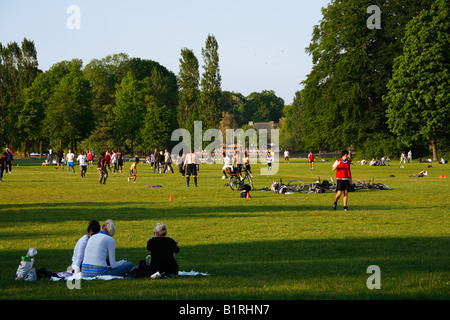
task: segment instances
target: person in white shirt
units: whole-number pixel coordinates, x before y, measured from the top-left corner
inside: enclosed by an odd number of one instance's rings
[[[72,260],[72,268],[75,274],[81,272],[81,266],[83,262],[85,253],[85,249],[88,242],[92,235],[97,234],[100,230],[100,225],[98,221],[92,220],[89,224],[87,229],[87,233],[78,240],[74,248]]]
[[[230,176],[233,172],[233,167],[231,158],[224,152],[223,153],[223,159],[224,165],[222,169],[223,177],[221,178],[226,179],[227,177],[227,172]]]
[[[269,149],[267,156],[267,160],[268,170],[271,170],[272,168],[273,159],[273,155],[271,153]]]
[[[289,159],[289,152],[290,151],[286,150],[284,152],[284,157],[285,163],[288,162],[288,163],[290,162]]]
[[[71,149],[69,149],[69,151],[66,155],[66,159],[68,167],[68,171],[70,174],[70,168],[74,169],[73,170],[73,173],[75,173],[74,164],[74,160],[75,156]]]
[[[187,182],[186,187],[189,187],[190,176],[192,175],[194,179],[195,186],[197,187],[197,171],[199,171],[199,161],[197,156],[194,152],[194,148],[191,148],[191,150],[190,154],[186,155],[185,160],[183,167],[183,171],[185,167],[186,169],[186,176]]]
[[[83,150],[80,155],[77,157],[77,161],[80,166],[81,176],[81,178],[84,178],[87,170],[87,158]]]
[[[117,167],[117,155],[115,151],[114,150],[113,148],[111,155],[111,160],[113,164],[113,169],[114,167],[113,172],[115,172],[113,173],[118,172]]]
[[[82,277],[94,277],[100,275],[122,276],[131,271],[134,267],[133,263],[125,260],[115,261],[115,240],[112,238],[115,233],[115,225],[112,219],[108,219],[103,224],[99,233],[92,235],[86,246],[83,264],[81,269]],[[106,262],[107,256],[109,260],[109,266]]]

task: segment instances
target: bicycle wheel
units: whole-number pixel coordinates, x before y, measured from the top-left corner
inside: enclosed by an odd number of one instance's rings
[[[252,179],[249,174],[246,174],[245,178],[244,176],[244,184],[246,179],[247,181],[248,179],[248,185],[250,185],[250,186],[253,191],[254,187],[253,184]]]
[[[300,180],[292,180],[288,182],[287,187],[289,190],[293,190],[298,192],[302,191],[304,187],[304,183]]]
[[[378,183],[378,189],[383,190],[392,190],[392,188],[387,185],[386,185],[382,183]]]
[[[234,174],[230,176],[229,179],[228,183],[230,187],[232,190],[236,190],[238,189],[240,184],[239,179],[240,178],[236,175]]]

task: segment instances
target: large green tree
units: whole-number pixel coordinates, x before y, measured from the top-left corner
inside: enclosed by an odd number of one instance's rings
[[[222,97],[221,90],[221,79],[219,63],[219,56],[218,52],[219,46],[217,41],[214,35],[208,35],[205,46],[202,50],[203,62],[203,71],[201,82],[201,107],[200,111],[201,117],[204,123],[202,127],[206,129],[211,128],[218,128],[222,116],[221,107],[221,101]]]
[[[376,3],[381,10],[381,29],[368,28],[367,21],[370,16],[367,12],[368,7],[374,4],[372,0],[333,0],[322,12],[323,16],[319,24],[314,29],[311,43],[307,49],[313,60],[313,69],[303,82],[302,99],[302,130],[306,147],[314,149],[339,149],[353,146],[363,154],[368,141],[377,147],[377,156],[391,152],[396,149],[397,144],[394,137],[386,125],[386,106],[381,99],[386,92],[386,86],[391,76],[393,60],[402,53],[402,39],[407,22],[423,9],[430,6],[429,1],[421,0],[410,1],[406,6],[402,0],[383,0]]]
[[[194,53],[191,49],[184,48],[181,50],[180,67],[178,77],[178,81],[181,90],[179,96],[179,100],[177,112],[178,122],[180,128],[184,128],[193,134],[194,121],[199,120],[200,93],[199,86],[200,77],[199,72],[199,63]]]
[[[276,124],[283,115],[284,100],[276,95],[273,90],[264,90],[261,92],[253,92],[246,97],[244,102],[239,108],[240,117],[239,120],[239,125],[241,126],[248,123],[249,121],[262,122],[274,121]]]
[[[424,10],[408,23],[403,41],[403,54],[395,59],[393,75],[391,80],[388,84],[388,93],[385,97],[385,101],[389,106],[387,110],[388,123],[389,127],[406,145],[410,145],[414,142],[424,139],[430,142],[433,152],[433,160],[438,160],[437,140],[450,138],[450,101],[449,97],[450,79],[449,69],[450,57],[450,26],[448,1],[442,0],[437,0],[429,10]]]
[[[292,104],[284,106],[283,111],[284,116],[281,127],[280,132],[280,147],[292,151],[300,151],[304,146],[302,142],[301,125],[300,127],[301,111],[301,91],[296,92],[296,93]]]
[[[121,84],[117,85],[117,89],[115,94],[116,98],[116,104],[113,108],[115,128],[118,134],[121,136],[122,140],[130,140],[131,144],[131,153],[133,153],[134,143],[139,136],[139,132],[143,125],[146,114],[145,96],[142,89],[142,83],[134,77],[130,70],[127,75],[123,78]]]
[[[28,88],[33,82],[39,72],[38,68],[37,53],[34,42],[24,38],[20,46],[17,42],[8,43],[5,47],[0,42],[0,136],[0,146],[8,143],[19,144],[22,137],[17,135],[15,124],[20,111],[21,105],[20,99],[24,89]]]
[[[68,146],[75,150],[78,143],[87,137],[94,127],[94,118],[91,106],[92,93],[89,81],[85,79],[81,69],[82,67],[82,61],[78,59],[74,59],[68,65],[68,73],[55,85],[53,93],[47,103],[44,122],[44,131],[50,139],[52,145],[56,145],[60,140],[62,146]]]

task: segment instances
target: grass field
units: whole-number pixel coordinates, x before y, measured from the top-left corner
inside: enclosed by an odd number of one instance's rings
[[[162,300],[185,299],[285,299],[450,299],[450,186],[449,179],[439,179],[442,174],[450,175],[450,166],[433,163],[431,169],[425,164],[407,164],[401,169],[396,161],[387,167],[352,166],[353,179],[374,179],[391,186],[394,190],[372,190],[352,192],[349,196],[349,211],[343,212],[341,198],[337,211],[331,210],[335,193],[278,195],[271,191],[252,191],[250,199],[240,198],[239,192],[230,190],[221,178],[221,165],[202,165],[199,174],[199,188],[187,187],[180,174],[152,174],[149,165],[139,164],[137,184],[127,182],[129,163],[125,163],[124,174],[110,174],[106,185],[98,185],[97,169],[89,169],[85,179],[80,178],[78,166],[75,174],[53,167],[41,167],[39,160],[18,160],[12,174],[5,174],[0,186],[0,299],[151,299]],[[146,257],[146,245],[156,222],[165,222],[170,236],[179,242],[180,253],[176,255],[180,270],[206,272],[211,276],[183,277],[162,280],[140,279],[82,281],[80,290],[69,290],[64,281],[54,282],[43,280],[28,282],[15,280],[15,272],[22,256],[31,246],[38,250],[34,267],[63,272],[70,265],[74,244],[84,233],[91,218],[102,222],[109,218],[116,222],[116,257],[137,263]],[[255,188],[270,187],[273,180],[299,178],[307,183],[332,177],[331,162],[316,163],[316,169],[312,172],[305,161],[294,160],[288,164],[280,163],[280,169],[275,176],[258,175],[260,165],[253,165]],[[369,275],[366,268],[375,264],[381,269],[381,289],[368,290],[366,283]],[[422,170],[428,170],[428,176],[420,178],[408,177]],[[147,188],[151,185],[161,185],[163,188]],[[172,194],[174,201],[168,201]]]

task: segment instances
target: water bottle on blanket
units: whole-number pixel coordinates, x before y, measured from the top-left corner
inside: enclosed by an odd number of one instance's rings
[[[29,248],[29,249],[26,255],[21,257],[21,261],[17,269],[16,274],[16,280],[24,279],[30,271],[32,267],[34,262],[34,258],[33,257],[37,254],[37,250],[33,248]]]

